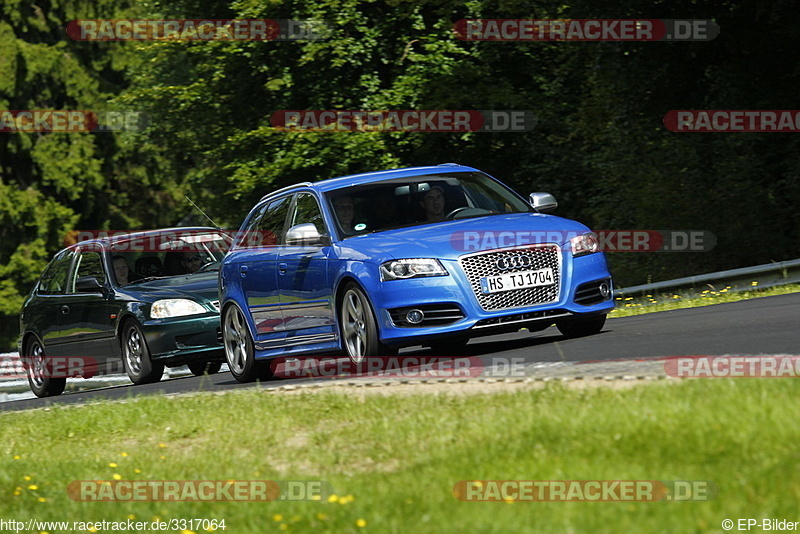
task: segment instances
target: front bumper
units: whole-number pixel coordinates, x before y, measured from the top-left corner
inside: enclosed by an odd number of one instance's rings
[[[455,261],[444,262],[450,276],[422,278],[384,282],[372,293],[383,344],[396,346],[422,344],[426,341],[457,335],[473,337],[517,329],[523,327],[546,328],[559,319],[606,314],[614,308],[612,283],[604,255],[600,253],[573,258],[568,253],[563,257],[560,285],[557,300],[547,303],[488,312],[480,306],[466,276]],[[418,325],[410,325],[399,320],[408,309],[420,309],[438,320],[424,321]],[[608,283],[608,295],[601,298],[586,299],[586,288],[604,281]]]
[[[143,321],[142,327],[153,360],[160,360],[173,366],[202,361],[224,361],[224,352],[220,332],[220,322],[219,315],[214,314]]]

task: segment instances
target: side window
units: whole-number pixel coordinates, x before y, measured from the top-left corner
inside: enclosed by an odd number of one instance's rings
[[[38,294],[62,294],[67,284],[67,276],[70,264],[74,256],[74,250],[66,250],[59,254],[50,264],[40,278],[38,289]]]
[[[101,285],[105,284],[106,278],[102,263],[102,258],[98,252],[86,252],[81,252],[77,260],[75,274],[71,281],[70,285],[69,292],[75,292],[75,281],[83,277],[95,277]]]
[[[252,213],[239,233],[235,237],[235,247],[240,248],[245,248],[251,246],[257,246],[259,241],[258,239],[254,239],[255,230],[268,205],[264,204]]]
[[[327,231],[322,214],[316,199],[312,194],[306,193],[301,193],[297,196],[296,207],[290,227],[301,224],[308,223],[313,223],[321,236],[327,233]]]
[[[256,224],[253,232],[258,238],[254,240],[249,238],[249,242],[255,242],[257,246],[264,246],[266,247],[280,245],[284,244],[284,235],[285,231],[284,227],[290,204],[290,195],[270,202],[265,212]]]

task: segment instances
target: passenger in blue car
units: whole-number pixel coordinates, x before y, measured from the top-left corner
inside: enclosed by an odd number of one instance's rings
[[[337,219],[340,227],[346,235],[352,235],[356,233],[355,225],[354,221],[355,217],[355,209],[353,199],[348,195],[337,197],[333,202],[333,204]]]

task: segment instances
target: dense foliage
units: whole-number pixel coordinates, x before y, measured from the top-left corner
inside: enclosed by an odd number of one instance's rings
[[[793,1],[713,0],[574,2],[491,0],[416,2],[398,0],[234,1],[41,1],[2,0],[0,11],[0,109],[133,109],[149,113],[149,128],[139,133],[0,133],[0,346],[11,345],[23,296],[70,229],[138,229],[201,221],[184,198],[185,193],[222,226],[235,228],[256,199],[278,186],[363,171],[454,161],[483,169],[523,192],[550,191],[560,200],[560,215],[576,218],[596,229],[711,230],[719,240],[712,253],[609,254],[618,286],[798,257],[800,241],[800,154],[797,134],[671,133],[661,121],[670,109],[796,109],[799,17]],[[452,32],[456,19],[485,18],[714,18],[722,34],[711,42],[527,42],[465,42]],[[269,125],[273,111],[294,109],[419,109],[534,110],[538,127],[527,133],[331,133],[278,131]],[[77,18],[247,18],[323,20],[333,29],[328,41],[78,42],[66,37],[66,23]]]

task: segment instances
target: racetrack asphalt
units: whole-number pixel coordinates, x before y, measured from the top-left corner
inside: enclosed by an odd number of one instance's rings
[[[711,356],[800,355],[800,293],[795,293],[702,307],[661,312],[608,320],[602,333],[584,338],[566,339],[553,327],[534,333],[526,331],[473,339],[459,355],[439,355],[420,347],[411,347],[400,351],[403,357],[464,356],[483,367],[483,377],[593,377],[611,373],[617,376],[665,376],[663,357],[707,355]],[[211,376],[175,378],[143,386],[124,385],[64,394],[54,398],[17,400],[0,403],[0,411],[14,411],[64,405],[130,398],[142,395],[175,395],[203,391],[218,392],[257,387],[268,389],[359,381],[366,378],[342,377],[286,378],[255,384],[239,384],[228,371]],[[403,376],[412,383],[425,378]],[[391,380],[397,377],[386,376],[368,380]],[[505,375],[513,365],[517,372]]]

